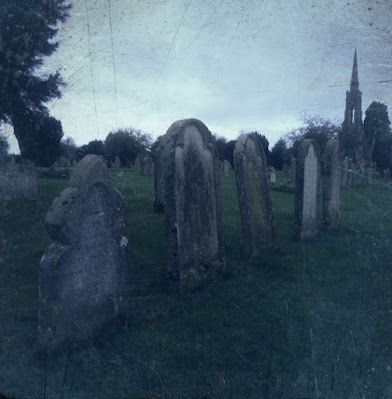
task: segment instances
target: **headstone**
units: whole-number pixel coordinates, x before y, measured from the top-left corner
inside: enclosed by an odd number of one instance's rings
[[[349,160],[348,156],[346,156],[343,161],[343,163],[341,169],[341,183],[343,188],[346,188],[348,184],[348,180],[349,164]]]
[[[268,182],[267,177],[268,173],[268,169],[264,152],[261,141],[257,135],[253,134],[242,134],[237,141],[234,150],[234,167],[240,211],[243,239],[248,257],[257,257],[261,255],[266,251],[275,247],[275,228]]]
[[[173,279],[181,292],[188,291],[200,287],[204,281],[209,281],[225,270],[222,222],[219,165],[213,137],[211,133],[203,123],[196,119],[187,119],[174,122],[166,133],[167,150],[162,153],[162,177],[164,181],[165,224],[166,230],[168,266],[169,277]]]
[[[297,239],[310,239],[316,235],[318,227],[318,202],[319,180],[319,165],[317,143],[312,139],[306,139],[301,141],[297,153],[296,183],[295,196],[295,230]]]
[[[38,175],[36,169],[32,165],[16,164],[6,164],[0,168],[0,201],[6,201],[18,199],[29,199],[36,200],[38,195]]]
[[[154,212],[159,213],[164,211],[164,180],[162,174],[162,164],[161,160],[163,151],[167,150],[167,134],[159,138],[156,142],[151,149],[152,156],[154,168],[154,201],[153,208]]]
[[[354,171],[354,164],[352,159],[350,158],[348,158],[348,167],[347,184],[347,188],[349,188],[353,187],[355,182]]]
[[[120,194],[114,187],[107,168],[97,155],[87,155],[76,168],[67,188],[55,199],[45,219],[45,225],[50,236],[54,241],[43,255],[40,263],[38,331],[41,349],[49,351],[92,337],[105,325],[126,312],[129,286],[128,240],[122,236],[126,206]]]
[[[141,159],[141,175],[144,176],[151,176],[153,173],[153,162],[151,156],[146,156]]]
[[[229,176],[229,172],[231,169],[232,168],[230,162],[228,160],[224,160],[223,163],[223,173],[225,177]]]
[[[270,171],[269,180],[272,185],[276,184],[276,171],[274,167],[271,167]]]
[[[384,169],[383,176],[383,177],[385,180],[389,180],[390,178],[390,170],[391,169],[388,168]]]
[[[287,182],[290,183],[294,183],[295,185],[296,179],[296,175],[297,161],[295,157],[293,156],[292,155],[289,169],[287,173]]]
[[[121,161],[119,157],[119,156],[116,155],[115,158],[114,164],[115,168],[121,168]]]
[[[333,229],[339,225],[340,219],[340,203],[341,181],[341,169],[339,163],[339,146],[337,140],[328,140],[324,156],[323,173],[323,222],[328,228]]]

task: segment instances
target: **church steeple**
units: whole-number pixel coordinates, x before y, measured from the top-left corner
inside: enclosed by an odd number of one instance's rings
[[[359,87],[358,71],[357,58],[357,53],[356,49],[355,49],[353,65],[351,81],[350,87],[350,91],[352,91],[354,89],[358,89]]]
[[[342,130],[339,136],[340,148],[343,157],[347,156],[355,162],[359,162],[363,157],[363,138],[364,132],[362,118],[362,94],[359,88],[357,53],[356,49],[355,51],[350,86],[350,91],[346,91],[346,105],[344,119],[342,126]]]

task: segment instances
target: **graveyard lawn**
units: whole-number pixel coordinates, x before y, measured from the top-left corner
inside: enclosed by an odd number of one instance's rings
[[[37,352],[38,275],[40,258],[50,243],[43,222],[52,201],[68,184],[64,179],[39,179],[39,199],[35,201],[22,200],[0,205],[0,393],[19,398],[41,397],[82,398],[299,398],[388,397],[392,386],[390,325],[392,304],[391,286],[392,270],[390,266],[392,226],[391,183],[380,180],[367,187],[346,190],[342,193],[341,226],[335,231],[321,230],[311,242],[294,241],[294,193],[271,191],[279,250],[274,253],[249,262],[246,258],[241,233],[239,210],[233,170],[221,180],[226,265],[230,273],[226,278],[207,283],[196,293],[180,295],[166,288],[166,252],[163,215],[153,213],[153,178],[128,169],[111,171],[115,184],[126,200],[128,212],[125,234],[131,245],[131,288],[130,315],[125,321],[109,327],[95,340],[85,339],[85,348],[77,352],[44,357]],[[283,174],[277,173],[278,184],[285,181]]]

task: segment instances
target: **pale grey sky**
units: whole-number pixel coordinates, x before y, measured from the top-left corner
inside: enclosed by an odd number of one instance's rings
[[[300,124],[303,114],[324,116],[342,123],[345,101],[345,93],[349,88],[354,50],[358,51],[360,89],[363,94],[363,113],[374,99],[392,106],[392,2],[388,0],[128,0],[78,0],[73,2],[70,19],[61,27],[59,35],[60,48],[45,64],[45,71],[51,72],[60,67],[67,85],[62,98],[50,105],[52,115],[62,121],[65,136],[72,136],[79,146],[95,139],[104,139],[110,131],[119,127],[131,126],[153,133],[154,137],[164,134],[173,121],[191,117],[201,119],[212,131],[233,140],[240,130],[256,130],[266,135],[272,145],[281,136]]]

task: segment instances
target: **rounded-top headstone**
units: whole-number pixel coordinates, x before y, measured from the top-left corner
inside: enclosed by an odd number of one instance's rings
[[[260,137],[254,134],[242,134],[237,141],[234,150],[234,167],[240,211],[242,230],[246,252],[251,257],[255,257],[259,256],[263,253],[276,247],[275,240],[275,228],[268,181],[268,169],[266,159]]]
[[[187,291],[199,287],[203,281],[210,280],[225,269],[224,255],[221,206],[219,164],[212,134],[202,122],[196,119],[187,119],[178,121],[172,124],[162,141],[165,147],[161,153],[162,176],[164,184],[164,195],[166,231],[168,250],[168,268],[169,276],[178,282],[179,291]]]

